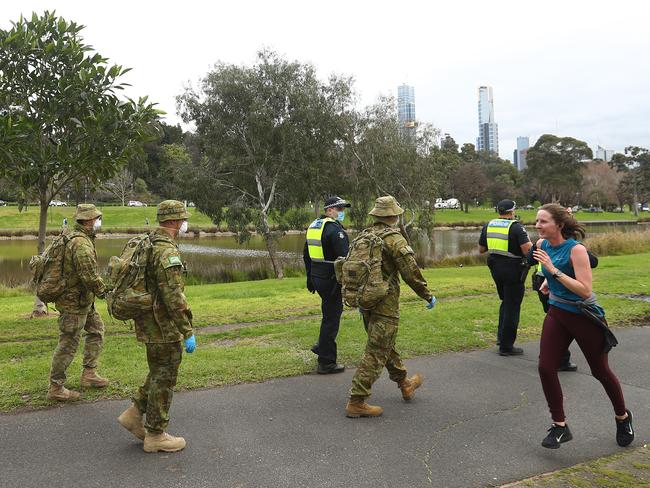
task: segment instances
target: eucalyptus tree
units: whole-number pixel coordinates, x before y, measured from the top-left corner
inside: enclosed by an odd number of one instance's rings
[[[0,148],[0,177],[10,178],[23,193],[37,193],[40,208],[38,246],[39,253],[44,250],[48,205],[68,183],[84,179],[96,186],[109,179],[142,147],[142,143],[151,136],[159,112],[145,97],[135,101],[117,95],[125,86],[119,79],[129,70],[117,65],[109,65],[107,60],[85,43],[81,35],[84,26],[56,16],[55,12],[46,12],[40,16],[34,13],[30,18],[22,17],[7,30],[0,30],[0,128]],[[39,313],[44,308],[39,304]]]
[[[629,146],[625,148],[624,153],[615,153],[610,162],[610,166],[620,172],[625,173],[625,179],[623,184],[623,188],[627,188],[632,198],[634,215],[638,216],[638,211],[640,195],[647,195],[650,191],[650,150],[637,146]]]
[[[271,231],[270,216],[273,211],[289,202],[296,204],[306,192],[314,192],[312,178],[335,157],[341,144],[335,129],[338,118],[348,109],[351,93],[348,81],[334,77],[326,82],[320,81],[313,66],[296,61],[288,61],[271,51],[265,50],[258,53],[255,63],[251,66],[218,63],[201,81],[198,89],[188,88],[178,99],[179,110],[185,122],[196,126],[195,142],[200,148],[200,156],[195,159],[193,175],[187,181],[196,189],[202,189],[193,202],[217,223],[223,216],[223,207],[228,205],[228,219],[242,236],[249,224],[255,226],[264,239],[276,276],[283,277],[282,265],[277,258],[275,240],[276,234]]]
[[[524,172],[524,177],[535,194],[539,196],[542,201],[550,201],[557,202],[563,199],[568,200],[574,198],[577,189],[581,188],[582,180],[582,171],[586,160],[592,159],[593,154],[586,142],[569,137],[561,137],[549,134],[545,134],[538,139],[534,146],[529,149],[527,155],[527,168]]]

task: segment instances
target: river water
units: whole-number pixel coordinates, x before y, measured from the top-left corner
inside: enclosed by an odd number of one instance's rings
[[[247,244],[239,245],[233,237],[220,236],[195,238],[189,237],[180,240],[181,253],[188,266],[189,282],[202,282],[207,283],[237,281],[248,279],[260,279],[272,276],[272,271],[264,243],[260,237],[254,236]],[[476,252],[480,228],[466,229],[434,230],[432,241],[415,243],[416,251],[422,256],[435,260]],[[14,286],[26,283],[29,279],[29,262],[32,255],[36,253],[36,240],[1,240],[0,245],[0,284]],[[290,234],[280,238],[278,242],[279,256],[289,275],[297,273],[302,267],[302,251],[305,239],[304,234]],[[119,255],[127,239],[123,238],[98,238],[96,244],[100,269],[104,271],[110,256]],[[637,231],[640,226],[628,224],[606,225],[587,225],[587,230],[590,235],[616,230],[621,231]],[[533,227],[528,229],[532,239],[537,238]]]

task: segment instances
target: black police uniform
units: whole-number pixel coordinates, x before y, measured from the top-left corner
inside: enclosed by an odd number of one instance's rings
[[[520,315],[520,308],[525,292],[525,275],[527,267],[523,265],[525,259],[520,246],[530,242],[529,237],[524,228],[519,222],[515,222],[509,227],[508,240],[508,252],[520,257],[516,258],[497,254],[489,254],[487,263],[496,286],[501,303],[499,313],[499,321],[497,339],[500,346],[500,351],[505,352],[511,350],[516,339]],[[483,227],[478,244],[488,249],[487,240],[487,224]]]
[[[318,355],[319,364],[325,366],[336,364],[337,354],[337,346],[335,340],[337,336],[343,307],[341,285],[336,282],[334,267],[332,263],[316,262],[312,261],[309,256],[307,243],[305,243],[303,254],[307,275],[307,286],[310,292],[316,291],[322,299],[322,319],[318,341],[311,350]],[[321,240],[325,260],[333,262],[336,258],[347,255],[349,248],[349,238],[343,226],[337,221],[325,223]],[[325,218],[324,214],[321,218]]]

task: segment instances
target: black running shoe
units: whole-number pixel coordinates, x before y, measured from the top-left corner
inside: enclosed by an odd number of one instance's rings
[[[633,417],[630,410],[626,410],[628,416],[624,420],[620,420],[616,419],[616,424],[617,428],[616,439],[618,445],[622,447],[628,446],[634,439],[634,432],[632,424]]]
[[[542,442],[542,446],[546,448],[553,449],[558,449],[561,443],[567,442],[573,439],[573,437],[567,425],[563,426],[559,426],[553,423],[551,427],[552,428],[548,429],[549,434],[547,436]]]

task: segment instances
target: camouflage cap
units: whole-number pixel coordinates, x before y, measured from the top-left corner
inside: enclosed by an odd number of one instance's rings
[[[374,208],[368,214],[377,217],[383,217],[398,216],[404,213],[404,211],[400,206],[396,199],[392,196],[384,196],[376,199]]]
[[[157,210],[157,218],[158,222],[163,222],[171,220],[181,220],[188,219],[190,216],[183,202],[175,200],[165,200],[158,205]]]
[[[74,221],[81,221],[90,220],[102,216],[102,212],[93,204],[79,204],[76,209],[74,216]]]

